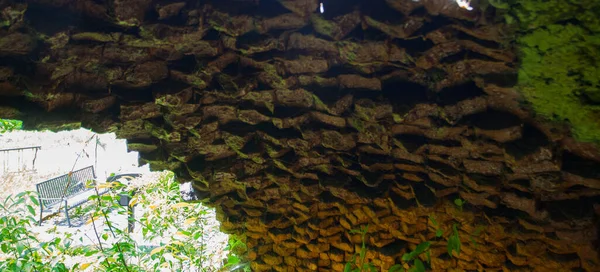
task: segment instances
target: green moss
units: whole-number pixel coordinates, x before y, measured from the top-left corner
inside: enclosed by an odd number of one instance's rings
[[[407,151],[406,147],[404,146],[402,142],[395,138],[392,138],[392,144],[396,147],[404,151]]]
[[[84,40],[102,42],[110,42],[114,41],[114,40],[111,34],[92,32],[83,32],[81,33],[73,34],[70,39],[77,40]]]
[[[285,80],[279,75],[275,66],[270,64],[265,64],[264,67],[264,72],[268,75],[268,79],[269,83],[274,89],[279,90],[283,90],[287,89],[287,84]]]
[[[281,161],[277,160],[273,160],[274,165],[278,168],[287,172],[290,172],[291,174],[292,171],[284,165]]]
[[[283,129],[283,120],[278,118],[272,118],[272,122],[274,126],[280,129]]]
[[[327,164],[320,164],[322,165],[317,165],[313,167],[316,170],[322,172],[326,174],[331,175],[333,174],[332,167],[331,165]]]
[[[184,156],[179,156],[172,153],[168,155],[170,156],[170,157],[178,161],[183,162],[184,162],[184,163],[189,161],[188,157]]]
[[[274,147],[268,144],[265,144],[264,146],[267,152],[268,156],[272,158],[276,157],[279,153]]]
[[[335,156],[334,159],[335,160],[340,163],[342,167],[349,167],[352,165],[350,164],[352,163],[348,162],[341,157],[339,156]]]
[[[342,59],[344,59],[349,63],[353,63],[356,59],[357,58],[356,53],[360,47],[360,45],[356,43],[344,41],[337,43],[339,52]]]
[[[262,133],[260,137],[267,142],[268,142],[275,145],[279,147],[282,147],[283,145],[283,143],[279,140],[276,138],[265,133]]]
[[[315,109],[319,111],[327,112],[329,113],[330,111],[327,105],[317,96],[313,94],[313,98]]]
[[[265,163],[265,161],[260,155],[260,154],[255,153],[257,154],[253,154],[249,155],[250,160],[251,160],[255,163],[259,165],[261,165]]]
[[[149,122],[144,122],[143,126],[143,130],[148,132],[153,136],[159,139],[163,140],[167,142],[180,142],[181,140],[181,134],[178,132],[172,132],[170,133],[165,129],[161,127],[155,125]]]
[[[120,26],[129,28],[130,27],[134,27],[140,25],[139,21],[135,18],[131,18],[127,20],[122,20],[118,19],[116,23],[116,24]]]
[[[251,101],[256,105],[262,105],[266,107],[271,113],[274,113],[274,105],[273,101],[274,99],[272,93],[268,92],[248,92],[242,99],[244,100]]]
[[[568,24],[566,25],[550,25],[544,28],[540,28],[524,36],[519,39],[522,62],[519,72],[519,85],[524,95],[538,113],[552,120],[567,121],[573,126],[573,133],[576,138],[583,141],[600,143],[600,105],[596,104],[600,87],[600,71],[598,67],[600,60],[600,35],[592,33],[580,26]],[[592,103],[584,102],[591,99]]]
[[[401,115],[394,113],[392,114],[393,120],[396,123],[402,123],[403,121],[403,117]]]
[[[327,36],[331,38],[335,38],[335,31],[337,30],[337,26],[332,22],[328,21],[324,19],[320,16],[316,14],[311,15],[311,20],[314,30],[318,33],[322,35]]]
[[[158,171],[167,170],[174,171],[181,167],[182,163],[178,161],[173,161],[169,162],[160,160],[161,161],[148,161],[149,166],[152,171]]]
[[[510,22],[518,24],[523,29],[533,29],[573,19],[575,19],[587,27],[594,31],[600,30],[600,26],[598,16],[600,5],[600,1],[594,0],[567,0],[569,1],[560,0],[487,0],[490,4],[498,9],[505,10],[509,18]]]
[[[61,123],[52,123],[51,122],[47,123],[39,124],[36,128],[36,130],[41,131],[47,130],[55,132],[62,131],[76,130],[81,128],[82,126],[81,122]]]
[[[136,143],[128,143],[127,146],[128,146],[128,150],[133,151],[137,151],[143,153],[148,153],[156,150],[159,148],[155,145],[146,144]]]
[[[250,159],[254,161],[255,163],[262,164],[263,162],[255,157],[252,157],[240,151],[243,149],[246,144],[246,140],[242,137],[235,135],[226,133],[228,134],[223,134],[223,138],[225,142],[225,144],[235,152],[236,152],[239,157],[245,159]]]
[[[228,134],[223,135],[224,140],[227,146],[228,146],[234,150],[240,150],[245,146],[246,142],[243,137],[242,137],[226,133]]]
[[[355,112],[355,116],[363,120],[372,122],[376,121],[375,118],[376,113],[377,109],[372,105],[365,106],[363,105],[355,104],[354,106]]]
[[[496,9],[498,14],[504,17],[516,30],[521,64],[519,71],[519,81],[517,87],[536,112],[550,120],[571,123],[573,135],[580,141],[600,143],[600,71],[597,67],[600,60],[600,1],[594,0],[565,1],[557,0],[486,0],[485,2]]]
[[[363,132],[365,130],[366,122],[358,118],[354,117],[351,117],[347,119],[350,126],[354,128],[359,132]]]

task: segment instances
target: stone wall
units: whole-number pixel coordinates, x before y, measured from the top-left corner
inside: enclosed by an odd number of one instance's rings
[[[192,179],[197,198],[216,205],[224,231],[245,235],[254,271],[340,271],[361,249],[361,235],[352,230],[369,225],[365,239],[366,261],[385,271],[422,242],[431,240],[430,267],[435,269],[555,271],[577,269],[598,270],[597,238],[600,184],[600,153],[594,146],[573,141],[568,128],[544,122],[534,116],[514,88],[518,63],[510,42],[510,29],[491,16],[493,9],[468,11],[447,0],[327,1],[324,15],[317,12],[319,1],[245,1],[171,2],[146,0],[130,1],[91,1],[41,0],[20,4],[0,0],[4,24],[0,36],[2,116],[20,116],[27,125],[79,122],[98,131],[115,131],[156,170],[171,169],[184,181]],[[461,253],[449,255],[446,241],[457,234],[461,242]],[[467,202],[459,208],[454,202],[458,198]]]

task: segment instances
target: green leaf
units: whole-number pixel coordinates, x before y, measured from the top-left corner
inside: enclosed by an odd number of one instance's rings
[[[441,229],[437,229],[435,234],[437,238],[438,236],[438,238],[441,237],[443,234],[443,230]]]
[[[463,200],[459,198],[458,198],[454,200],[455,205],[459,206],[457,207],[462,207],[464,204]]]
[[[405,271],[402,265],[400,264],[396,264],[392,266],[391,266],[388,271],[389,272],[403,272]]]
[[[32,215],[35,215],[36,214],[35,210],[32,206],[28,205],[26,206],[29,211]]]
[[[414,267],[409,271],[414,272],[426,272],[425,267],[422,261],[418,259],[415,259],[414,262]]]
[[[240,262],[240,258],[238,258],[238,257],[234,255],[229,255],[227,261],[228,259],[226,266],[230,266],[238,264]]]
[[[350,263],[346,263],[345,267],[344,268],[344,272],[351,272],[352,270],[352,264]]]
[[[105,233],[103,235],[102,233],[102,238],[106,241],[108,239],[108,235],[109,234]]]
[[[424,242],[418,245],[417,246],[412,252],[404,254],[402,257],[402,260],[407,262],[413,259],[425,251],[430,247],[430,242],[426,241],[428,242]]]
[[[39,206],[39,202],[37,198],[33,196],[30,196],[30,201],[34,204],[38,206]]]
[[[456,251],[457,254],[460,254],[460,250],[461,244],[459,235],[456,226],[458,225],[454,224],[452,228],[453,228],[453,233],[448,239],[447,247],[449,256],[453,256],[451,252]]]
[[[25,246],[22,244],[18,243],[16,246],[17,253],[22,254],[22,253],[25,249]]]
[[[440,226],[439,225],[438,223],[433,216],[430,215],[429,218],[432,222],[432,224],[436,227]]]
[[[93,255],[97,253],[99,251],[95,250],[87,250],[84,255],[84,256],[88,257]]]

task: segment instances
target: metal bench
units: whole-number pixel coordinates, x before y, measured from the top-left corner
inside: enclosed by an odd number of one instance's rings
[[[64,175],[36,184],[36,189],[38,193],[40,208],[40,216],[39,225],[41,225],[43,218],[43,212],[49,212],[53,213],[60,212],[59,209],[64,209],[65,214],[69,227],[71,227],[70,219],[68,211],[83,204],[88,201],[88,198],[97,192],[93,189],[96,184],[96,177],[93,166],[89,166]],[[102,195],[109,191],[105,189],[98,192]],[[94,186],[87,187],[86,183]]]

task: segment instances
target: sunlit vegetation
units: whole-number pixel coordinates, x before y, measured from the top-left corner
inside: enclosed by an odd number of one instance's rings
[[[156,181],[140,186],[130,201],[130,205],[137,205],[142,207],[140,216],[136,216],[135,223],[140,227],[144,241],[151,241],[157,237],[160,241],[160,245],[156,247],[141,246],[126,229],[119,228],[108,220],[108,213],[128,214],[128,208],[118,204],[120,196],[131,192],[125,192],[125,185],[120,182],[105,183],[97,186],[109,188],[110,192],[101,196],[94,195],[89,198],[90,206],[75,212],[87,219],[87,224],[93,224],[95,232],[87,235],[97,239],[92,246],[82,246],[69,234],[61,236],[58,232],[49,234],[55,236],[49,241],[43,241],[31,229],[37,224],[36,213],[39,204],[35,192],[25,192],[6,198],[0,205],[0,271],[217,271],[221,269],[225,271],[240,271],[248,269],[242,257],[234,252],[244,252],[236,249],[246,247],[244,243],[234,237],[230,237],[229,245],[224,249],[230,252],[225,260],[218,260],[215,266],[214,256],[209,253],[208,246],[206,226],[210,209],[199,203],[183,202],[179,192],[179,187],[171,171]],[[96,227],[104,224],[104,228]]]
[[[18,130],[22,129],[23,123],[23,122],[19,120],[7,119],[0,119],[0,133],[10,132],[11,131]]]

